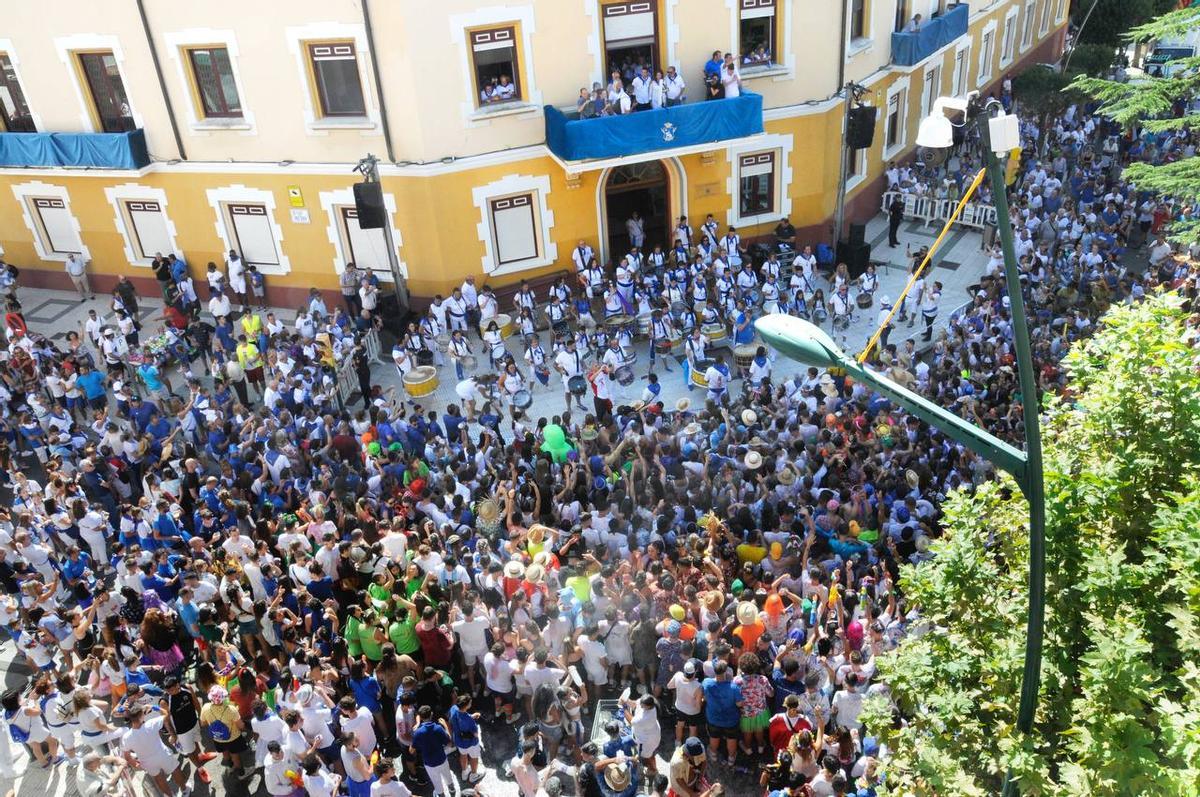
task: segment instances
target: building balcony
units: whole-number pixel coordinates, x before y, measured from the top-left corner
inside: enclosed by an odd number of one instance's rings
[[[693,102],[671,107],[614,116],[580,119],[574,112],[569,115],[552,106],[545,106],[546,142],[552,153],[563,162],[575,162],[622,157],[691,147],[742,138],[763,132],[762,96],[744,91],[738,98]]]
[[[136,170],[148,165],[150,161],[143,130],[139,128],[124,133],[0,133],[0,167],[107,169]]]
[[[911,66],[915,65],[968,32],[970,11],[967,4],[962,3],[948,8],[943,14],[922,22],[919,30],[912,32],[897,32],[892,34],[892,63],[899,66]]]

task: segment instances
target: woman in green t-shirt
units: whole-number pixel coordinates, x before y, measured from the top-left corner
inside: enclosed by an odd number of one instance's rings
[[[398,655],[409,655],[420,649],[420,643],[415,631],[418,615],[415,604],[395,593],[392,597],[394,608],[390,615],[394,618],[388,629],[388,637],[394,646]]]

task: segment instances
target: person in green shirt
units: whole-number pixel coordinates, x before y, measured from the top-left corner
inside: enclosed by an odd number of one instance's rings
[[[359,644],[362,652],[370,662],[377,663],[382,660],[383,655],[382,644],[389,640],[384,630],[387,626],[384,618],[373,610],[364,613],[362,622],[359,627]]]
[[[343,632],[343,637],[347,644],[347,652],[351,658],[358,658],[362,653],[360,642],[363,610],[361,605],[351,605]]]
[[[388,637],[394,646],[398,655],[410,655],[420,649],[420,643],[416,634],[415,627],[418,620],[418,614],[415,604],[395,593],[392,597],[396,609],[391,613],[394,618],[388,629]]]
[[[384,611],[392,594],[395,580],[389,569],[385,569],[381,572],[376,573],[367,589],[368,595],[377,611]]]

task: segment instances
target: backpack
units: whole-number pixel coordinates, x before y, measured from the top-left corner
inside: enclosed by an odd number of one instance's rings
[[[208,726],[210,734],[214,741],[221,742],[226,742],[230,740],[232,732],[228,725],[222,721],[213,719]]]
[[[4,715],[9,728],[10,735],[13,741],[19,744],[25,744],[29,741],[30,735],[28,730],[20,727],[13,723],[16,716],[16,711],[10,714],[7,710]]]

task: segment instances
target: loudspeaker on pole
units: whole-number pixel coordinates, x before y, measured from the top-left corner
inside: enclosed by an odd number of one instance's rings
[[[381,229],[385,227],[386,214],[384,206],[381,183],[376,182],[362,182],[353,184],[353,191],[359,226],[363,229]]]

